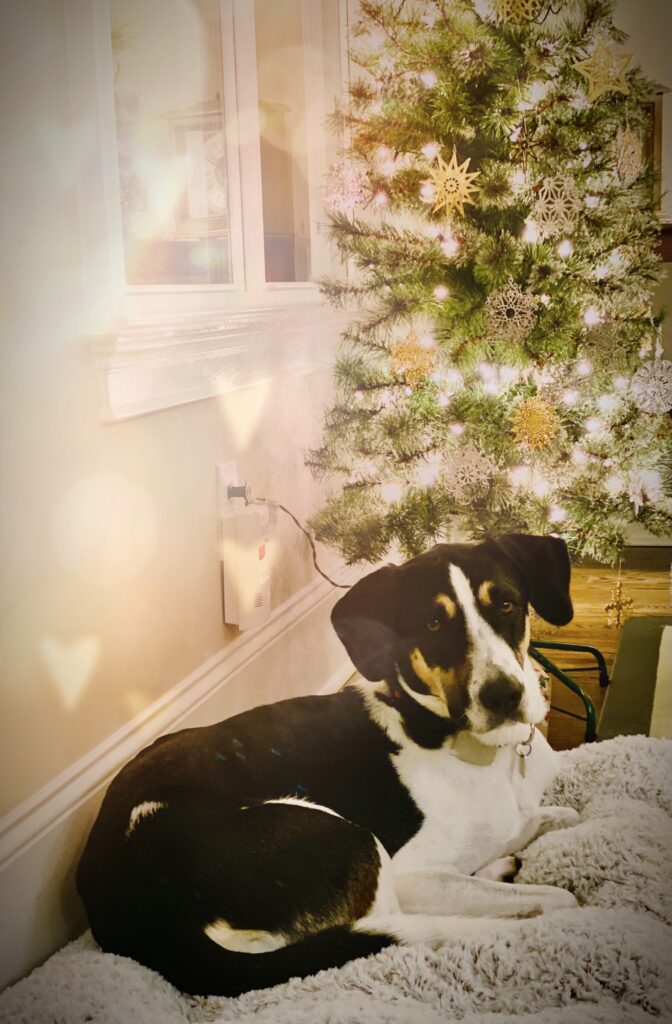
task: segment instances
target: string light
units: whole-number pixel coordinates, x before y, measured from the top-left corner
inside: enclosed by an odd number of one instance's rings
[[[613,497],[617,496],[623,489],[623,482],[619,475],[614,474],[605,479],[604,484],[605,488],[609,494]]]
[[[597,401],[597,405],[601,412],[606,413],[615,411],[620,406],[620,400],[618,396],[611,394],[606,394],[599,397]]]
[[[419,77],[423,85],[427,88],[433,88],[438,83],[438,75],[432,70],[428,69],[420,73]]]
[[[546,497],[551,489],[551,485],[548,480],[540,475],[535,475],[532,481],[531,488],[532,492],[538,497],[541,498]]]
[[[613,386],[618,390],[625,390],[628,385],[628,379],[622,376],[616,376],[613,381]]]
[[[425,486],[430,486],[436,482],[441,472],[442,464],[440,457],[437,453],[432,453],[426,459],[417,472],[418,480]]]
[[[557,245],[557,251],[559,255],[563,258],[567,258],[572,254],[573,250],[573,244],[570,239],[564,239]]]
[[[508,475],[511,482],[514,486],[523,487],[527,486],[530,480],[531,471],[527,465],[521,464],[511,468]]]
[[[459,252],[460,244],[457,238],[451,235],[445,238],[444,238],[441,244],[441,249],[444,255],[450,258],[454,257]]]
[[[432,141],[427,143],[422,147],[421,152],[428,160],[432,161],[438,156],[440,149],[439,145],[435,142]]]
[[[601,430],[604,425],[602,420],[598,417],[590,417],[586,419],[584,425],[586,430],[591,433],[595,433]]]
[[[587,464],[589,460],[589,456],[586,452],[579,448],[575,448],[571,455],[571,459],[574,464],[578,466],[583,466]]]
[[[595,326],[601,324],[603,320],[602,315],[597,307],[591,306],[584,312],[583,316],[584,322],[589,326]]]
[[[446,408],[450,403],[450,395],[445,391],[438,393],[437,400],[438,405],[442,408]]]
[[[576,405],[579,399],[579,392],[575,389],[568,389],[563,393],[562,400],[565,405],[569,407],[572,407]]]
[[[434,292],[434,297],[439,301],[443,301],[448,298],[449,294],[449,290],[446,285],[440,284],[435,287]]]
[[[582,359],[577,362],[575,369],[578,375],[582,377],[587,377],[592,373],[593,367],[591,362],[587,359]]]
[[[389,197],[386,192],[380,190],[375,194],[374,198],[374,202],[378,207],[382,207],[387,205]]]
[[[450,432],[455,436],[460,436],[464,433],[465,427],[464,423],[460,422],[455,422],[449,425]]]
[[[567,517],[567,511],[562,507],[558,505],[554,505],[549,511],[548,518],[550,522],[557,523],[564,521]]]
[[[529,218],[525,220],[525,225],[522,237],[525,242],[532,244],[538,242],[540,237],[539,229],[535,222]]]
[[[517,190],[525,187],[527,183],[527,177],[525,173],[522,169],[517,169],[512,172],[510,179],[511,187]]]
[[[384,501],[388,504],[394,504],[398,502],[402,496],[404,489],[402,484],[397,481],[390,481],[381,485],[381,494]]]

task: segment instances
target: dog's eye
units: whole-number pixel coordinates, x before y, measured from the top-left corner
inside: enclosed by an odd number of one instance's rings
[[[441,623],[438,618],[434,618],[426,623],[426,628],[430,631],[434,632],[440,630]]]
[[[506,615],[511,614],[514,610],[514,602],[506,600],[501,602],[499,607],[501,612]]]

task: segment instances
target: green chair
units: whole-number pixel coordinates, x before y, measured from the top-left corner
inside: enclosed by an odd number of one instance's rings
[[[547,672],[575,693],[583,703],[585,710],[585,717],[557,707],[552,708],[557,711],[586,722],[585,742],[594,742],[597,737],[597,728],[595,707],[590,697],[583,689],[568,673],[594,671],[593,666],[574,667],[562,669],[541,653],[540,649],[556,650],[590,654],[597,663],[600,686],[604,688],[609,685],[609,675],[604,655],[596,648],[589,645],[548,641],[532,640],[529,653]]]

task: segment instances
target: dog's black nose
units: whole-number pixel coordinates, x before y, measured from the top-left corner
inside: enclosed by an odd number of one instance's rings
[[[519,706],[523,695],[523,687],[519,682],[512,678],[502,674],[486,682],[481,688],[479,695],[480,702],[485,708],[502,716],[512,716]]]

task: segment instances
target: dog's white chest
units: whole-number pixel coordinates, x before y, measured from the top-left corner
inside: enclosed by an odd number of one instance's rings
[[[419,831],[393,858],[396,872],[452,869],[463,874],[470,874],[499,856],[523,833],[525,825],[537,811],[544,790],[550,783],[555,773],[555,755],[542,736],[537,734],[523,774],[519,757],[512,748],[501,748],[490,765],[476,765],[459,760],[445,747],[439,750],[428,750],[408,746],[392,757],[401,780],[424,815],[424,821]]]

